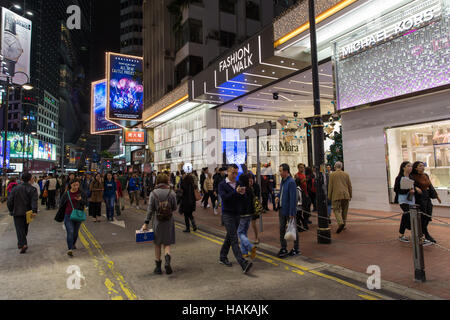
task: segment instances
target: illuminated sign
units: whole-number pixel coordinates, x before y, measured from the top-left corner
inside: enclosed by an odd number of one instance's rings
[[[106,119],[111,120],[122,120],[141,121],[144,107],[143,69],[143,58],[132,56],[113,53],[106,53],[107,64],[106,68],[107,72],[107,94]]]
[[[142,145],[146,145],[147,143],[147,134],[145,129],[124,129],[123,134],[124,141],[124,145],[135,146]]]
[[[121,131],[121,127],[105,119],[105,115],[107,102],[106,85],[106,80],[101,80],[92,83],[91,88],[91,134],[96,134]]]

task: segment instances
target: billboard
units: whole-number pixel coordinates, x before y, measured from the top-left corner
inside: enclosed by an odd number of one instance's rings
[[[28,135],[26,135],[19,133],[12,132],[8,132],[8,140],[11,144],[10,149],[10,158],[13,159],[29,158],[33,158],[34,142],[33,138]]]
[[[133,146],[146,145],[147,143],[147,133],[145,129],[124,129],[123,132],[123,137],[124,145],[129,146]]]
[[[10,141],[7,141],[7,149],[6,156],[7,154],[6,161],[6,168],[9,169],[10,167],[10,145],[11,145]],[[2,135],[0,142],[0,168],[3,168],[3,148],[4,146],[3,137]]]
[[[107,102],[106,88],[107,80],[101,80],[92,83],[91,88],[91,134],[98,134],[102,133],[115,132],[121,130],[121,127],[105,119],[105,115]]]
[[[33,158],[36,159],[50,161],[56,161],[56,146],[50,143],[45,142],[35,139],[34,140],[34,147]]]
[[[14,76],[16,72],[22,72],[30,76],[30,61],[32,29],[32,22],[29,20],[5,8],[1,8],[1,49],[2,63],[0,73],[4,76],[13,76],[12,81],[16,84],[22,85],[28,82],[27,76],[20,73]]]
[[[111,120],[116,120],[141,121],[144,107],[143,68],[143,58],[132,56],[113,53],[106,53],[107,89],[107,96],[106,119]]]

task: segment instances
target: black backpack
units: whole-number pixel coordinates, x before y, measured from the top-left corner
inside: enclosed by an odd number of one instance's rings
[[[170,190],[165,201],[161,201],[156,194],[156,192],[153,192],[153,193],[155,197],[158,202],[158,205],[156,211],[156,218],[160,221],[167,221],[171,219],[172,217],[172,212],[170,203],[168,202],[171,192]]]

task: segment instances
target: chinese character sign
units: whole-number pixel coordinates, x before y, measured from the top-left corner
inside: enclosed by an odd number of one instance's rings
[[[132,129],[134,130],[125,129],[124,132],[124,137],[125,145],[146,145],[147,140],[146,138],[147,134],[145,129]]]
[[[138,57],[109,53],[107,53],[107,96],[109,96],[106,115],[107,120],[133,120],[138,121],[142,120],[144,98],[143,79],[143,59]]]

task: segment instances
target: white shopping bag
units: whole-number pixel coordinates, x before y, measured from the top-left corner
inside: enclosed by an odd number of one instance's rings
[[[296,239],[296,224],[295,217],[293,220],[292,218],[289,222],[286,233],[284,237],[285,240],[291,240],[295,241]]]

